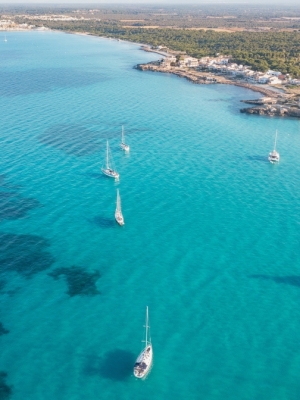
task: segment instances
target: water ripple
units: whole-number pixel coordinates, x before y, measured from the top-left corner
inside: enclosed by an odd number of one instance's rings
[[[102,73],[94,73],[86,71],[73,70],[61,68],[41,68],[37,69],[31,69],[24,71],[13,72],[7,71],[0,71],[0,96],[4,96],[11,97],[9,96],[27,95],[35,93],[43,93],[58,88],[71,88],[95,84],[95,83],[103,81],[107,79]]]

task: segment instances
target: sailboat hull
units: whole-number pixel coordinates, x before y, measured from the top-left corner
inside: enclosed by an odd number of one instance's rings
[[[270,163],[275,164],[279,162],[279,159],[273,159],[269,158]]]
[[[153,361],[153,352],[152,345],[150,344],[145,347],[145,348],[140,354],[138,357],[134,366],[134,376],[137,378],[144,379],[149,373],[151,369]]]
[[[120,148],[126,152],[129,152],[130,150],[130,146],[124,143],[121,143],[120,147],[122,147]]]
[[[271,163],[275,163],[279,162],[280,158],[280,156],[278,152],[274,151],[270,153],[268,157],[268,159]]]
[[[277,137],[278,131],[276,130],[275,140],[274,145],[274,149],[273,151],[269,153],[268,159],[272,164],[277,163],[278,163],[280,159],[280,155],[279,154],[276,150]]]
[[[107,168],[108,169],[104,168],[101,168],[102,173],[107,176],[115,179],[119,179],[119,174],[115,171],[111,169]]]
[[[115,214],[115,218],[117,223],[121,226],[123,226],[125,224],[123,216],[121,213],[116,211]]]

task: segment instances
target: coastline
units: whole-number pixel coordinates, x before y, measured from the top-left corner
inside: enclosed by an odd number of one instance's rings
[[[193,69],[183,68],[169,65],[167,66],[161,65],[160,61],[146,63],[144,64],[139,64],[135,66],[136,69],[156,72],[169,73],[188,80],[195,84],[224,84],[237,86],[260,93],[262,96],[256,100],[242,100],[242,102],[247,103],[254,104],[255,106],[240,109],[240,112],[253,115],[263,115],[271,117],[275,116],[300,118],[300,106],[295,94],[286,93],[283,88],[274,87],[265,84],[261,85],[248,83],[246,80],[225,77],[223,74],[211,72],[205,72]],[[149,48],[145,51],[150,51]]]
[[[234,85],[236,86],[243,87],[269,97],[276,98],[281,94],[278,90],[276,90],[268,85],[264,85],[264,87],[260,87],[255,85],[252,85],[246,82],[235,81],[216,74],[211,72],[207,73],[199,71],[193,71],[183,70],[179,68],[169,69],[159,68],[151,69],[148,67],[144,68],[150,70],[157,72],[171,73],[180,77],[185,78],[193,83],[200,84],[210,84],[214,83]],[[141,51],[150,52],[161,55],[163,57],[167,57],[173,55],[172,53],[164,52],[150,48],[149,45],[141,43],[128,41],[124,40],[119,40],[115,38],[111,37],[94,35],[88,32],[68,32],[62,31],[68,33],[77,34],[75,35],[93,36],[110,40],[121,41],[129,43],[139,46]],[[152,64],[150,63],[146,64],[138,64],[134,67],[138,69],[144,69],[140,66],[149,66]],[[206,77],[210,78],[211,77],[216,79],[216,81],[207,81]],[[155,63],[155,61],[151,62]]]
[[[272,98],[285,97],[289,97],[292,96],[284,92],[284,89],[274,88],[269,85],[265,85],[260,86],[239,80],[231,79],[217,73],[183,69],[176,67],[165,68],[154,65],[158,62],[153,61],[147,64],[137,64],[134,68],[145,70],[150,70],[155,72],[170,73],[186,79],[195,84],[227,84],[242,87]],[[71,32],[62,30],[47,28],[48,27],[42,28],[39,27],[34,29],[22,29],[14,28],[5,31],[10,32],[21,32],[33,32],[31,31],[41,32],[45,31],[62,32],[68,34],[72,34],[84,36],[92,36],[104,39],[127,42],[139,46],[141,50],[161,55],[162,57],[166,57],[174,55],[174,53],[168,52],[163,52],[155,49],[151,49],[149,45],[141,43],[104,36],[95,35],[91,33],[74,31]]]
[[[149,67],[144,68],[150,70],[157,72],[170,73],[187,79],[196,84],[227,84],[241,87],[246,88],[253,91],[261,93],[263,95],[274,98],[289,96],[285,93],[284,89],[274,88],[271,86],[266,84],[262,85],[251,84],[245,81],[233,79],[224,76],[217,73],[211,72],[206,72],[193,70],[183,69],[177,67],[173,67],[165,68],[156,66],[153,68]],[[171,56],[175,54],[162,52],[151,48],[147,45],[144,44],[140,46],[142,51],[157,53],[165,57]],[[146,64],[140,64],[140,66],[145,65],[143,66],[151,65],[151,63]],[[138,70],[143,68],[139,68],[138,64],[137,66]]]
[[[276,87],[276,90],[268,85],[264,85],[264,88],[244,81],[231,79],[212,72],[206,72],[193,70],[189,70],[176,67],[165,68],[151,63],[148,64],[138,64],[135,68],[142,70],[146,70],[156,72],[168,73],[173,74],[181,78],[185,78],[195,84],[225,84],[237,86],[245,88],[259,93],[266,96],[277,99],[279,97],[284,97],[288,96],[284,92],[280,92]]]

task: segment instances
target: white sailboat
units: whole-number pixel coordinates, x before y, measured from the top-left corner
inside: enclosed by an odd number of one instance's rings
[[[105,167],[102,167],[101,170],[106,176],[111,177],[117,179],[119,179],[119,173],[116,171],[114,169],[112,165],[113,163],[108,141],[107,140],[106,154]]]
[[[150,328],[148,324],[149,320],[148,311],[148,305],[146,308],[146,315],[145,336],[146,334],[145,341],[145,346],[141,353],[139,355],[135,363],[134,368],[134,376],[138,378],[145,378],[150,371],[151,369],[153,358],[153,352],[150,335],[148,332]]]
[[[278,152],[276,151],[277,137],[277,131],[276,129],[275,141],[274,145],[274,149],[273,151],[269,153],[268,160],[272,163],[274,163],[279,162],[280,158],[280,156]]]
[[[6,33],[5,35],[4,42],[7,42]]]
[[[125,152],[129,152],[130,151],[130,147],[127,143],[126,145],[125,141],[124,126],[122,126],[122,137],[120,146],[122,150],[127,151]]]
[[[117,222],[120,226],[123,226],[125,224],[124,219],[121,208],[121,201],[119,191],[119,189],[117,189],[117,199],[116,203],[115,218]]]

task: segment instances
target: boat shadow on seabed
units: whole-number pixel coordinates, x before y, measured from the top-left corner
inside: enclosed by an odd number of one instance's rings
[[[96,217],[87,220],[91,223],[91,224],[96,225],[101,228],[112,228],[116,226],[116,223],[114,219],[112,218],[104,217],[100,216],[96,216]]]
[[[254,274],[256,275],[250,275],[249,277],[251,278],[263,280],[272,281],[278,284],[285,284],[295,286],[299,288],[300,288],[300,276],[295,275],[285,276],[271,276],[259,274]]]
[[[268,158],[265,156],[256,155],[252,156],[247,156],[247,159],[250,161],[259,161],[269,163]]]
[[[99,179],[103,180],[101,179],[105,179],[106,181],[107,177],[101,172],[97,173],[92,173],[86,174],[89,176],[93,178]]]
[[[134,364],[135,358],[134,354],[128,351],[119,349],[116,349],[105,353],[103,357],[99,357],[95,355],[91,355],[86,357],[86,363],[84,367],[84,374],[91,376],[97,376],[101,375],[103,378],[115,381],[124,381],[132,376],[132,367]]]

